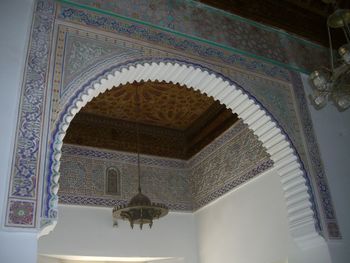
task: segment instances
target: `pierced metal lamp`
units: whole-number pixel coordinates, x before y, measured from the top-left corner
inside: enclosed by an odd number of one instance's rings
[[[113,208],[113,213],[114,225],[117,225],[117,220],[120,219],[129,221],[131,228],[133,228],[135,224],[139,224],[141,230],[144,224],[148,224],[151,229],[154,219],[158,219],[168,214],[168,209],[166,205],[158,203],[152,203],[148,197],[142,193],[140,175],[140,171],[139,136],[139,125],[138,121],[140,110],[140,100],[138,94],[138,87],[136,87],[137,110],[138,112],[136,127],[137,129],[137,147],[138,187],[138,193],[131,199],[127,205],[123,205],[119,206]]]
[[[346,9],[337,9],[328,17],[327,26],[330,50],[330,59],[331,69],[324,68],[313,72],[308,76],[314,93],[309,96],[311,102],[316,109],[322,109],[327,103],[327,99],[333,102],[339,111],[344,111],[350,107],[350,30],[349,26],[350,20],[350,10]],[[339,57],[335,58],[333,51],[331,33],[331,29],[338,29],[342,29],[347,43],[341,46],[338,50]],[[336,0],[322,0],[326,3],[332,3],[336,6]]]

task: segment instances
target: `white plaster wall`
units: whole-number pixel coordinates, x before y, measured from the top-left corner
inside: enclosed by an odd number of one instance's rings
[[[288,249],[288,256],[287,263],[328,263],[333,262],[331,259],[327,243],[324,241],[318,246],[304,250],[305,249],[303,249],[298,248],[290,236],[289,238]]]
[[[316,135],[331,193],[343,240],[339,241],[330,241],[329,244],[332,260],[335,263],[342,263],[349,262],[350,254],[350,190],[350,109],[344,112],[338,112],[332,104],[329,104],[321,110],[317,111],[310,105],[309,106]],[[305,91],[308,95],[312,92],[308,83],[308,79],[306,75],[302,75]]]
[[[0,232],[0,262],[3,263],[37,263],[37,235],[34,233],[24,233],[4,232]]]
[[[203,208],[195,213],[197,232],[197,244],[199,251],[199,262],[204,263],[229,262],[242,263],[249,263],[253,262],[266,263],[282,262],[297,263],[326,263],[330,262],[329,254],[325,242],[320,246],[308,251],[303,251],[298,248],[289,234],[286,208],[284,202],[284,198],[279,176],[274,170],[270,170],[231,192],[209,205]]]
[[[39,254],[82,256],[125,257],[169,257],[184,258],[183,262],[190,263],[197,263],[195,236],[194,215],[189,213],[171,213],[167,216],[159,220],[155,221],[151,231],[146,225],[142,231],[138,228],[131,229],[128,222],[123,221],[119,222],[118,228],[112,228],[112,210],[109,208],[101,208],[59,205],[59,218],[57,226],[50,234],[39,239]]]
[[[0,99],[0,166],[0,213],[1,217],[0,242],[0,263],[16,263],[21,262],[36,263],[36,251],[37,247],[36,234],[32,233],[24,233],[4,232],[3,225],[3,220],[6,207],[6,200],[10,170],[10,166],[12,159],[13,141],[14,143],[16,124],[19,98],[22,79],[22,74],[25,63],[26,51],[28,41],[32,15],[33,6],[34,0],[1,0],[0,5],[0,85],[1,92]]]

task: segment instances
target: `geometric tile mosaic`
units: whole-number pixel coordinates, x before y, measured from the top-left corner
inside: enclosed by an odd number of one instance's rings
[[[261,143],[243,122],[239,121],[196,155],[188,161],[151,156],[141,155],[141,184],[144,192],[154,202],[163,202],[172,210],[192,211],[211,202],[236,186],[246,181],[273,166],[273,164]],[[66,204],[102,206],[113,206],[127,203],[137,190],[137,162],[135,154],[73,145],[64,145],[61,159],[59,201]],[[115,169],[120,174],[120,193],[116,195],[109,195],[106,190],[106,174],[109,169]]]
[[[207,147],[212,149],[206,151],[200,158],[195,158],[191,161],[190,170],[190,174],[193,197],[194,207],[198,208],[204,205],[235,187],[273,166],[273,164],[262,144],[248,127],[241,122],[234,126],[228,133],[223,135],[223,139],[219,138],[219,141]]]
[[[137,162],[135,162],[135,155],[121,152],[118,154],[125,155],[121,159],[93,158],[89,156],[66,154],[63,148],[61,167],[61,172],[59,196],[65,196],[65,202],[77,200],[81,204],[83,199],[86,201],[86,205],[91,204],[102,206],[109,206],[109,204],[125,203],[133,197],[137,191]],[[188,174],[186,169],[166,166],[166,162],[151,165],[144,162],[141,154],[141,183],[143,191],[154,202],[162,202],[173,208],[180,206],[182,210],[191,210],[191,198],[188,183]],[[120,172],[120,195],[115,195],[108,194],[106,190],[106,172],[112,168]],[[77,146],[68,146],[72,148],[78,147],[82,150],[89,148]],[[94,151],[108,151],[95,148]],[[91,201],[96,196],[98,199]]]
[[[29,227],[34,225],[34,221],[33,218],[35,218],[35,202],[33,201],[21,200],[12,200],[14,199],[10,200],[8,209],[9,219],[7,224],[12,226],[23,227]]]

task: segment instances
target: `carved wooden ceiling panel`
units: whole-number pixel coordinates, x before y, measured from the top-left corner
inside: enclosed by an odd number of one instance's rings
[[[136,133],[138,125],[140,132],[140,153],[187,160],[206,146],[238,120],[238,116],[227,109],[217,101],[198,92],[176,84],[150,82],[128,84],[105,92],[94,99],[83,108],[76,116],[71,123],[64,140],[65,143],[129,152],[137,152]],[[140,105],[140,111],[136,110],[138,101]],[[136,96],[136,87],[139,91]]]
[[[321,0],[238,0],[196,0],[214,7],[255,21],[285,30],[288,32],[301,36],[309,40],[323,44],[324,46],[328,46],[328,39],[326,25],[327,18],[333,11],[332,5],[326,4]],[[344,36],[341,31],[334,32],[332,37],[337,46],[345,42]],[[350,0],[335,0],[340,8],[350,8]]]
[[[143,124],[169,128],[184,131],[216,102],[213,99],[206,96],[201,96],[199,92],[181,86],[177,84],[173,84],[154,82],[148,82],[128,84],[121,87],[111,89],[92,100],[87,106],[82,109],[82,113],[88,113],[115,119],[133,122],[137,121]],[[140,100],[140,111],[138,113],[137,104]],[[139,90],[136,95],[136,88]]]

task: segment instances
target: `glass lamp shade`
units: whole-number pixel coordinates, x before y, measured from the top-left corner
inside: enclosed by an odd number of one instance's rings
[[[309,98],[314,107],[318,110],[324,107],[327,103],[327,95],[325,94],[320,93],[316,91],[313,95],[309,95]]]
[[[327,71],[323,70],[315,70],[310,74],[309,79],[311,83],[313,88],[320,91],[324,91],[328,89],[330,79],[330,75]]]
[[[350,22],[350,10],[346,9],[338,9],[334,11],[334,13],[329,16],[327,21],[327,25],[331,28],[344,28],[346,24],[349,24]]]
[[[346,44],[342,46],[338,49],[338,52],[341,57],[346,64],[350,65],[350,44]]]
[[[331,100],[340,112],[350,108],[350,41],[349,43],[350,35],[350,30],[349,26],[350,22],[350,9],[338,9],[336,5],[337,0],[322,0],[323,2],[328,4],[330,3],[334,4],[336,9],[327,19],[327,25],[330,50],[330,60],[331,70],[325,68],[320,70],[316,70],[309,75],[309,81],[312,88],[312,95],[308,95],[311,102],[316,109],[321,109],[327,104],[327,100]],[[343,45],[338,49],[338,53],[342,61],[338,61],[339,57],[334,57],[332,47],[331,29],[338,29],[342,29],[347,43]]]
[[[350,96],[345,96],[347,97],[342,97],[337,100],[337,105],[340,111],[346,110],[346,109],[350,107]]]
[[[343,82],[343,83],[338,85],[336,91],[332,93],[332,99],[334,102],[339,111],[343,111],[349,108],[350,106],[350,83],[347,83]]]

